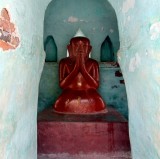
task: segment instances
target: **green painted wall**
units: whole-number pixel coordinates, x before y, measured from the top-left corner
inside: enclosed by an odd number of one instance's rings
[[[116,57],[117,52],[119,48],[119,37],[116,14],[114,10],[107,0],[53,0],[49,5],[47,9],[45,14],[44,29],[44,41],[48,35],[52,35],[54,37],[58,50],[58,60],[62,59],[60,58],[66,57],[66,47],[70,40],[75,34],[79,28],[83,31],[86,36],[91,40],[91,43],[93,47],[92,54],[91,56],[97,60],[100,61],[100,51],[101,45],[107,36],[108,35],[109,35],[113,44],[115,56]]]

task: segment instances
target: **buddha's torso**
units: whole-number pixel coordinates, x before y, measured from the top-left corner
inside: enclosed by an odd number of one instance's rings
[[[67,86],[69,87],[66,87],[74,90],[85,90],[91,88],[90,86],[82,75],[83,74],[79,73],[78,74],[73,80],[71,84]]]
[[[75,90],[85,90],[91,88],[92,88],[89,83],[88,83],[80,71],[72,80],[72,82],[65,88],[69,88]],[[66,59],[66,63],[65,67],[66,71],[65,70],[66,74],[65,76],[69,76],[67,75],[70,74],[73,70],[75,65],[75,61],[72,62],[68,59]],[[93,70],[93,63],[89,60],[86,64],[86,69],[88,73],[89,73],[92,68]]]

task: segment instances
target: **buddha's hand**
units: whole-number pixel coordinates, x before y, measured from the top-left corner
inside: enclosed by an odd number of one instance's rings
[[[79,60],[80,62],[80,68],[83,70],[85,67],[85,58],[84,54],[80,54]]]
[[[76,56],[75,66],[80,67],[81,63],[81,54],[79,52]]]

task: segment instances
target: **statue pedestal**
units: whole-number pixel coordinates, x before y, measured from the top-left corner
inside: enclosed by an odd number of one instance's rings
[[[109,112],[105,114],[91,115],[62,115],[54,113],[51,108],[39,113],[38,118],[38,154],[55,154],[64,153],[73,154],[102,153],[100,154],[111,152],[130,151],[130,146],[128,130],[128,123],[117,111],[112,108],[108,108]]]

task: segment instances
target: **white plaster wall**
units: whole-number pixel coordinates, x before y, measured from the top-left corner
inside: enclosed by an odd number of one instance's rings
[[[109,0],[115,9],[118,17],[118,21],[120,37],[120,49],[118,54],[118,58],[121,66],[125,81],[126,85],[128,99],[129,109],[129,123],[130,135],[132,150],[132,155],[133,159],[159,159],[160,157],[160,103],[160,37],[160,11],[159,7],[160,5],[160,1],[158,0],[147,1],[143,0],[119,0],[117,4],[117,0]]]
[[[42,69],[44,62],[45,55],[43,51],[43,44],[42,40],[43,32],[43,22],[45,9],[50,0],[33,0],[23,0],[19,1],[15,0],[0,0],[0,12],[2,8],[7,8],[9,12],[11,17],[11,21],[15,24],[18,34],[20,38],[20,43],[19,47],[15,50],[3,52],[0,48],[0,159],[37,159],[37,132],[36,128],[37,122],[37,109],[38,87],[40,77]]]

